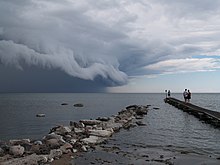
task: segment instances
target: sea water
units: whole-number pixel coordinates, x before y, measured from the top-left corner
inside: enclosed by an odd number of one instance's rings
[[[23,93],[9,94],[0,94],[0,140],[18,139],[23,138],[40,139],[51,130],[49,129],[57,125],[68,125],[70,121],[77,121],[81,119],[94,119],[100,116],[110,116],[115,114],[128,105],[136,104],[145,105],[151,105],[148,114],[144,119],[146,126],[133,128],[129,131],[121,131],[115,135],[118,143],[125,147],[128,145],[138,146],[139,145],[151,148],[162,148],[166,150],[180,151],[185,151],[193,153],[220,156],[220,129],[217,129],[210,125],[202,122],[198,119],[168,104],[164,103],[165,94],[118,94],[96,93]],[[220,111],[220,94],[192,94],[191,103],[216,111]],[[182,93],[172,94],[172,96],[182,100]],[[35,117],[37,113],[44,113],[46,116],[42,118]],[[73,107],[77,103],[82,103],[84,107]],[[63,103],[67,103],[67,105],[60,105]],[[158,107],[160,109],[154,109],[154,107]]]

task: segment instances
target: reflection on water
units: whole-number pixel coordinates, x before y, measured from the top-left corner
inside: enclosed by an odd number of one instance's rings
[[[163,102],[164,94],[0,94],[0,112],[1,110],[0,121],[1,126],[0,129],[0,139],[29,138],[39,138],[48,133],[49,129],[57,124],[62,124],[67,125],[72,120],[86,119],[95,118],[99,116],[110,116],[115,114],[127,105],[136,104],[146,105],[151,104],[151,108],[144,121],[148,125],[144,127],[136,127],[128,131],[123,130],[113,136],[117,140],[113,143],[117,143],[125,148],[129,146],[138,146],[154,148],[162,148],[168,151],[185,151],[193,153],[220,156],[220,130],[213,127],[200,121],[196,118],[170,105]],[[214,110],[220,110],[218,101],[220,98],[220,94],[192,94],[192,103]],[[38,113],[46,113],[46,118],[37,118],[34,116]],[[76,103],[83,103],[84,107],[80,109],[72,106]],[[182,94],[171,94],[177,98],[182,99]],[[67,106],[60,106],[64,102],[68,102]],[[153,107],[161,107],[157,110],[154,110]]]

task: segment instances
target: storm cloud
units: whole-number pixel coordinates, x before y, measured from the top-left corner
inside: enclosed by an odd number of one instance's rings
[[[91,81],[101,87],[110,86],[118,86],[127,84],[131,78],[153,75],[182,72],[212,71],[218,69],[220,65],[218,59],[212,56],[219,56],[220,48],[219,38],[220,28],[220,6],[218,0],[209,1],[187,0],[178,1],[170,0],[160,0],[156,1],[152,0],[130,0],[126,1],[122,0],[83,0],[79,1],[67,0],[60,1],[56,0],[22,0],[18,1],[14,0],[9,1],[5,0],[0,0],[0,62],[1,68],[15,68],[27,75],[34,77],[40,75],[35,72],[32,75],[28,73],[33,68],[37,68],[42,71],[58,73],[55,77],[60,76],[62,72],[74,80],[78,79],[86,82]],[[194,55],[203,55],[208,58],[199,59]],[[179,66],[181,63],[186,65]]]

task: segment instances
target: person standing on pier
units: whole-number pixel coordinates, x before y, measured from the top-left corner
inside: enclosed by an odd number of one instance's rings
[[[188,93],[186,88],[185,91],[184,90],[183,95],[185,102],[186,104],[188,97]]]
[[[189,89],[187,93],[187,99],[189,103],[191,98],[191,93]]]
[[[168,99],[171,95],[171,93],[169,89],[168,92]]]

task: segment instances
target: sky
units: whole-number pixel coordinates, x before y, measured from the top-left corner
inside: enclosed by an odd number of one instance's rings
[[[0,92],[108,92],[145,93],[164,92],[167,88],[173,92],[181,92],[186,88],[195,93],[200,92],[220,92],[220,0],[214,0],[109,0],[29,0],[0,0]]]

